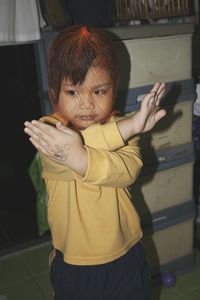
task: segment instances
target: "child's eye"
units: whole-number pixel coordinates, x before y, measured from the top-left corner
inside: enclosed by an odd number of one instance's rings
[[[95,90],[95,94],[98,95],[102,95],[106,94],[106,90],[104,89],[97,89],[99,90]]]
[[[74,90],[67,90],[67,94],[71,96],[76,96],[78,93]]]

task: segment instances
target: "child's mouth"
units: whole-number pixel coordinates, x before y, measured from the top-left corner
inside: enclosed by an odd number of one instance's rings
[[[79,116],[79,119],[83,121],[91,121],[95,119],[96,118],[92,115],[82,115],[84,116]]]

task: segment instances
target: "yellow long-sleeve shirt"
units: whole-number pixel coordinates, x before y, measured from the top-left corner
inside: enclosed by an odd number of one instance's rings
[[[142,166],[138,144],[138,138],[131,139],[125,146],[113,117],[110,122],[104,125],[96,124],[82,131],[81,131],[88,154],[88,166],[86,174],[84,177],[74,172],[69,168],[53,161],[42,155],[43,173],[47,188],[49,198],[48,203],[48,220],[52,236],[52,245],[63,253],[65,262],[76,265],[94,265],[101,264],[115,260],[124,254],[136,243],[142,238],[142,232],[139,217],[132,203],[130,194],[128,188],[136,179]]]

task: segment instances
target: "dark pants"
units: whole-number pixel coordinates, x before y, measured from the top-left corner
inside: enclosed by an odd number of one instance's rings
[[[104,264],[92,266],[77,266],[68,264],[63,261],[63,256],[61,252],[57,251],[51,266],[51,273],[50,273],[52,285],[55,292],[55,296],[54,300],[145,300],[149,299],[149,273],[142,244],[139,242],[126,254],[120,258],[112,262]]]

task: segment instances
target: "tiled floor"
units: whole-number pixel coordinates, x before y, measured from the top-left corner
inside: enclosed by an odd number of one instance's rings
[[[0,300],[53,300],[51,287],[49,279],[48,257],[50,250],[50,246],[49,242],[45,242],[45,243],[5,256],[0,257]],[[195,268],[191,271],[177,276],[177,278],[175,286],[168,288],[158,285],[152,282],[151,300],[200,300],[200,251],[196,250]]]
[[[49,300],[53,299],[52,292],[49,280],[49,276],[48,257],[50,249],[50,244],[47,242],[40,245],[41,246],[32,247],[23,251],[20,251],[10,255],[5,256],[0,258],[0,300]]]

